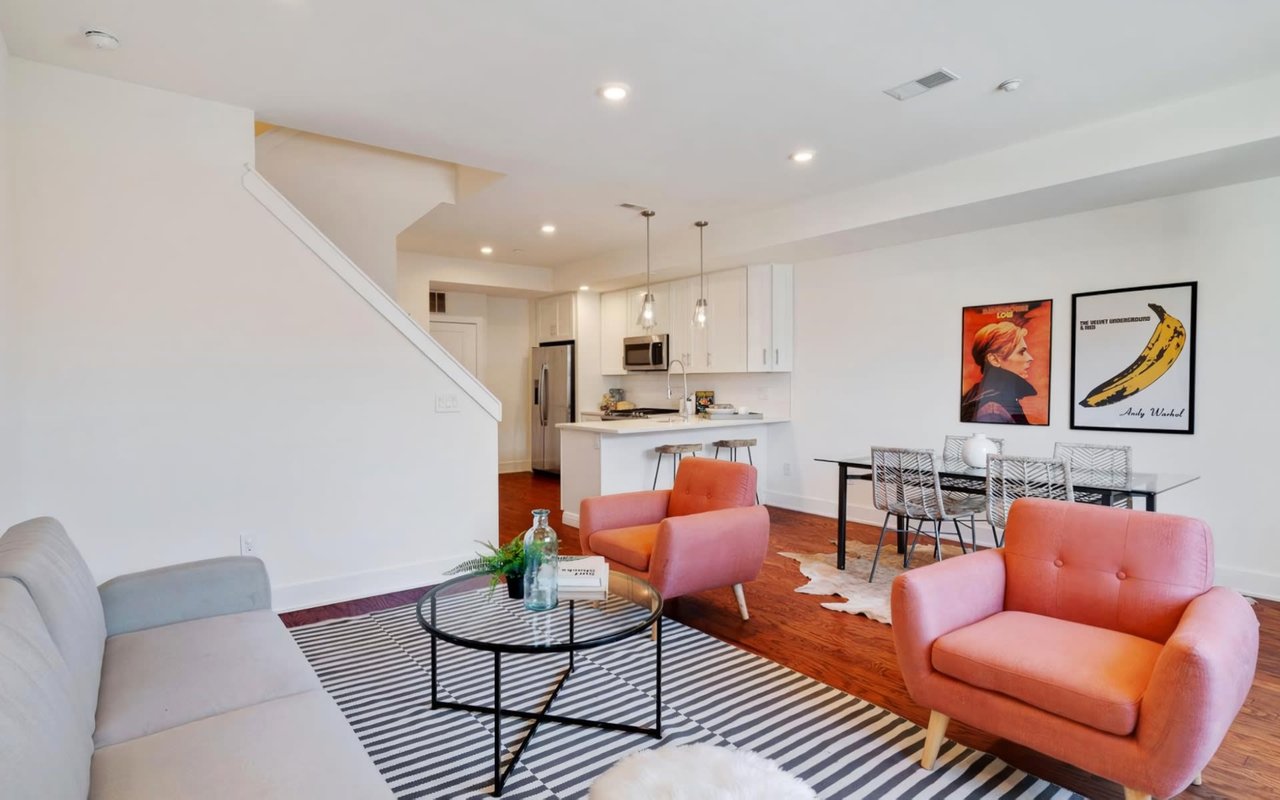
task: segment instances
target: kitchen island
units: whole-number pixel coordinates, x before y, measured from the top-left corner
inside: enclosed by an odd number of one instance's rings
[[[755,438],[758,443],[752,450],[752,457],[758,469],[758,491],[764,499],[769,426],[790,421],[784,417],[713,420],[697,419],[686,421],[674,416],[612,421],[565,423],[557,424],[561,437],[561,506],[566,524],[577,527],[579,523],[579,504],[586,497],[652,489],[658,456],[654,449],[658,445],[699,443],[704,448],[699,457],[711,457],[715,451],[711,441],[730,438]],[[670,488],[672,484],[671,457],[665,456],[656,488]],[[739,450],[739,460],[746,461],[746,450]],[[721,459],[728,459],[728,451],[721,450]]]

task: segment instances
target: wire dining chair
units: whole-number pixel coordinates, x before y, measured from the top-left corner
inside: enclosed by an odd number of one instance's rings
[[[1054,457],[1064,459],[1077,479],[1091,486],[1113,487],[1118,491],[1086,491],[1078,493],[1076,499],[1081,502],[1124,508],[1133,508],[1132,495],[1127,493],[1132,473],[1132,450],[1131,446],[1057,442],[1054,447]]]
[[[903,567],[907,568],[925,521],[932,522],[935,558],[942,560],[940,541],[942,522],[952,522],[963,552],[967,552],[958,520],[967,516],[972,527],[974,512],[958,508],[955,503],[947,501],[941,488],[933,450],[917,449],[872,447],[872,462],[873,501],[876,509],[886,512],[868,581],[872,583],[891,515],[905,517],[909,528],[910,520],[918,521],[910,549],[903,557]]]
[[[944,490],[944,498],[958,509],[970,510],[974,515],[984,513],[986,508],[985,488],[986,484],[984,477],[968,477],[964,478],[950,477],[948,481],[948,488]],[[959,463],[968,466],[963,460],[963,452],[964,444],[970,437],[966,435],[947,435],[944,440],[943,459],[944,465]],[[1003,454],[1004,438],[987,437],[993,443],[998,454]],[[976,525],[970,525],[971,547],[976,550]]]
[[[1008,511],[1015,500],[1026,497],[1047,498],[1068,501],[1075,501],[1069,464],[1065,459],[990,455],[988,459],[986,484],[987,515],[997,546],[1003,546],[1003,532],[1006,526]]]

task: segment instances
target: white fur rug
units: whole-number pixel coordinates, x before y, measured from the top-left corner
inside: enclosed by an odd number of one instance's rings
[[[837,570],[835,553],[806,554],[783,552],[778,554],[798,561],[803,574],[810,582],[797,588],[795,592],[816,595],[837,595],[847,599],[843,602],[827,602],[821,604],[823,608],[853,614],[862,614],[874,620],[887,624],[891,622],[890,601],[891,587],[894,577],[903,572],[901,556],[897,554],[892,537],[887,535],[873,582],[867,582],[876,546],[852,541],[848,542],[846,570]],[[913,568],[934,562],[932,542],[923,536],[912,561]],[[949,543],[944,537],[943,552],[944,558],[959,556],[963,553],[957,544]]]
[[[590,787],[589,800],[814,800],[817,796],[804,782],[786,773],[773,762],[748,750],[738,750],[701,743],[663,747],[635,753],[625,758],[598,778]]]

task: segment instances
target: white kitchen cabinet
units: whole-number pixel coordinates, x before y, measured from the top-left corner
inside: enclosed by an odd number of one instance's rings
[[[569,293],[538,299],[536,309],[536,322],[539,342],[571,340],[576,338],[575,294]]]
[[[710,273],[706,277],[707,297],[709,309],[705,351],[703,355],[705,367],[702,371],[719,373],[748,371],[747,344],[747,268],[740,268]]]
[[[705,332],[694,329],[692,322],[693,309],[699,294],[699,279],[695,277],[670,282],[668,295],[670,312],[670,359],[679,359],[690,373],[705,372],[705,349],[706,345]]]
[[[603,293],[600,296],[600,352],[601,370],[603,375],[621,375],[626,374],[624,367],[623,340],[628,334],[629,289]]]
[[[794,328],[792,264],[756,264],[747,267],[747,370],[751,372],[787,372],[792,371]]]
[[[670,333],[671,314],[669,284],[665,283],[654,283],[649,290],[654,296],[655,324],[651,330],[645,330],[638,322],[647,288],[643,285],[630,290],[628,295],[627,332],[626,336],[658,335]]]

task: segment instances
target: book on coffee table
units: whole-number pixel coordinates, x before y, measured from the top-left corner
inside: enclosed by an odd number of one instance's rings
[[[560,589],[606,589],[608,582],[608,564],[602,556],[589,556],[576,558],[560,558],[557,582]]]

